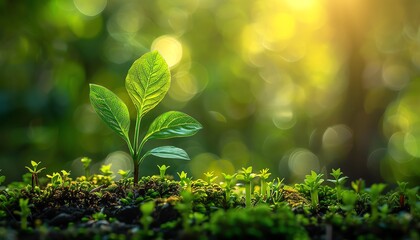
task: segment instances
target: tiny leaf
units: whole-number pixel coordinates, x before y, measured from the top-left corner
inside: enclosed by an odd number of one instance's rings
[[[149,111],[155,107],[164,97],[170,86],[170,74],[168,66],[164,59],[156,50],[145,54],[135,61],[129,70],[126,79],[126,88],[141,118]]]
[[[129,144],[129,139],[128,135],[130,124],[129,112],[127,107],[121,99],[111,91],[104,87],[99,85],[90,84],[90,100],[93,107],[102,120],[113,130],[118,134]]]
[[[154,120],[150,126],[148,131],[145,136],[143,142],[145,142],[150,139],[165,139],[177,137],[186,137],[194,135],[196,132],[202,128],[201,124],[196,120],[190,116],[184,113],[176,111],[169,111],[159,116]]]
[[[190,160],[189,156],[188,155],[183,149],[172,146],[163,146],[152,149],[145,155],[151,155],[163,158],[179,159],[184,160]]]

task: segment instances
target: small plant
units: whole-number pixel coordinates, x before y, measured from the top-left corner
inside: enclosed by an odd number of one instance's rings
[[[147,156],[152,155],[157,157],[177,159],[189,160],[188,154],[182,149],[176,147],[170,146],[157,147],[143,154],[141,153],[146,142],[153,139],[166,139],[178,137],[187,137],[193,135],[202,128],[201,124],[193,118],[184,113],[176,111],[171,111],[164,113],[156,118],[151,124],[143,139],[139,141],[142,119],[147,113],[159,104],[166,94],[170,86],[170,72],[167,64],[163,58],[156,50],[145,54],[133,63],[128,72],[125,83],[127,91],[137,111],[133,145],[129,139],[130,119],[128,109],[124,102],[116,95],[113,92],[102,86],[94,84],[90,84],[90,100],[93,107],[97,113],[106,124],[126,141],[132,158],[134,162],[134,184],[138,184],[139,166]]]
[[[244,181],[245,185],[245,203],[246,207],[250,207],[251,205],[251,181],[256,177],[256,173],[252,173],[252,168],[251,166],[247,168],[242,168],[242,169],[237,176],[237,179],[240,180]]]
[[[182,225],[185,232],[190,232],[190,219],[189,217],[193,209],[192,206],[193,206],[193,202],[194,196],[191,192],[192,191],[187,191],[183,190],[180,194],[182,198],[182,201],[176,205],[175,204],[175,209],[180,213],[182,220]]]
[[[405,205],[405,201],[407,193],[407,188],[408,182],[403,182],[397,181],[398,186],[399,202],[400,208],[403,208]]]
[[[353,181],[352,180],[351,185],[354,190],[355,190],[355,192],[359,194],[363,192],[365,188],[365,181],[363,179],[359,179],[355,181]]]
[[[153,233],[150,229],[150,225],[152,224],[153,220],[152,214],[154,210],[155,206],[155,202],[153,201],[149,201],[140,205],[140,210],[142,213],[142,217],[140,218],[140,222],[143,226],[144,229],[143,230],[145,235],[147,236],[151,236]]]
[[[225,181],[223,185],[223,186],[225,190],[225,197],[228,204],[230,204],[231,194],[232,187],[234,186],[235,182],[235,178],[237,174],[238,173],[236,173],[232,175],[227,174],[223,173],[222,172],[223,178],[224,176]]]
[[[171,166],[162,165],[160,166],[158,165],[160,176],[161,179],[164,179],[166,174],[166,170]]]
[[[32,168],[25,166],[29,171],[31,174],[32,186],[32,190],[39,186],[38,174],[43,170],[46,168],[44,167],[40,169],[37,169],[39,165],[42,162],[39,162],[31,161]]]
[[[20,211],[15,211],[16,214],[20,215],[21,220],[20,222],[20,226],[22,230],[26,230],[27,228],[28,222],[27,218],[30,216],[31,212],[29,205],[29,199],[25,199],[21,198],[20,200],[19,198],[19,203]]]
[[[257,175],[260,177],[261,185],[261,195],[267,197],[269,194],[269,190],[267,186],[267,181],[271,173],[267,172],[270,170],[267,168],[260,170],[259,174]]]
[[[106,220],[107,216],[106,214],[101,211],[99,212],[93,213],[92,216],[93,220],[98,221],[102,220]]]
[[[352,211],[354,208],[355,204],[357,200],[357,194],[353,191],[347,190],[342,192],[342,201],[343,203],[340,208],[346,212],[348,213]]]
[[[381,192],[385,189],[386,185],[386,184],[381,183],[379,184],[372,184],[369,190],[370,197],[371,202],[371,206],[372,220],[376,220],[378,216],[378,203]]]
[[[71,181],[70,175],[70,171],[62,170],[61,169],[61,173],[63,184],[64,185],[70,185]]]
[[[340,168],[336,169],[332,169],[332,172],[329,174],[335,179],[328,179],[326,180],[335,184],[335,189],[337,197],[337,201],[339,201],[341,196],[341,192],[345,182],[348,178],[349,177],[345,176],[341,177],[342,173]]]
[[[111,169],[112,164],[110,163],[111,164],[106,164],[105,166],[105,164],[100,167],[100,170],[103,175],[107,177],[111,177],[113,175],[113,171]]]
[[[305,188],[310,191],[310,192],[312,207],[315,208],[318,206],[319,202],[319,198],[318,193],[320,185],[324,182],[324,179],[322,179],[323,175],[324,174],[317,174],[316,172],[312,171],[311,170],[311,174],[305,176],[304,184],[304,188]]]
[[[81,160],[82,163],[84,168],[85,173],[85,177],[88,178],[89,178],[90,174],[90,164],[92,160],[91,159],[87,157],[83,157]]]
[[[177,171],[177,175],[178,175],[180,179],[180,183],[184,188],[185,189],[189,190],[191,186],[191,183],[192,177],[190,178],[187,177],[187,173],[183,171],[180,172],[182,173],[178,173]]]
[[[55,172],[51,175],[48,175],[47,173],[46,177],[51,179],[51,184],[53,187],[57,187],[61,185],[63,182],[61,175],[57,172]]]
[[[273,203],[277,203],[278,200],[282,198],[282,193],[281,189],[284,178],[280,179],[278,176],[276,179],[267,183],[267,191],[269,192],[269,196],[272,198],[273,202]]]
[[[205,179],[206,181],[209,185],[213,183],[217,178],[219,176],[214,176],[214,172],[212,171],[213,172],[208,172],[204,173],[204,175],[206,179]]]
[[[128,171],[120,169],[118,172],[119,175],[120,173],[121,179],[127,179],[128,175],[129,177],[130,172],[131,171],[127,170]]]
[[[419,186],[417,186],[413,188],[407,190],[407,194],[408,202],[410,207],[410,211],[411,215],[415,215],[416,210],[420,210],[419,208],[419,204],[418,203],[419,199],[418,194]]]

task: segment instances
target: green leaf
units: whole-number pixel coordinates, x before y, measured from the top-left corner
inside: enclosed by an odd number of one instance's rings
[[[172,146],[163,146],[152,149],[144,155],[152,155],[157,157],[166,158],[177,159],[186,160],[190,160],[189,156],[188,155],[183,149]]]
[[[127,107],[121,99],[111,91],[104,87],[99,85],[90,84],[90,100],[93,107],[97,113],[106,124],[113,130],[118,134],[129,144],[129,139],[128,135],[130,124],[129,112]]]
[[[141,118],[149,111],[155,107],[164,97],[170,86],[170,74],[168,66],[164,59],[156,50],[145,54],[135,61],[129,70],[126,79],[126,88]]]
[[[159,116],[154,120],[150,126],[148,131],[143,139],[143,143],[150,139],[165,139],[179,137],[186,137],[194,135],[196,132],[202,128],[202,125],[196,120],[190,116],[184,113],[176,111],[169,111]]]

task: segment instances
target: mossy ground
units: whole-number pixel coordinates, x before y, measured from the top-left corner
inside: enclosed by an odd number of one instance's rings
[[[94,175],[89,178],[81,177],[74,179],[69,178],[56,184],[46,181],[41,181],[40,185],[32,188],[30,182],[13,183],[1,188],[0,239],[162,239],[234,239],[238,238],[257,239],[419,239],[420,225],[419,219],[420,213],[418,191],[414,202],[409,203],[407,196],[402,195],[398,189],[391,189],[377,199],[378,216],[372,217],[372,200],[368,191],[355,193],[356,199],[352,208],[347,208],[344,202],[337,195],[334,188],[323,184],[319,190],[319,204],[312,207],[309,192],[299,184],[289,186],[272,184],[267,194],[260,194],[258,181],[253,182],[252,206],[245,206],[245,196],[242,184],[234,185],[229,191],[224,184],[210,183],[200,179],[191,180],[188,185],[171,177],[150,176],[141,178],[138,184],[134,185],[131,178],[114,182],[110,176]],[[28,199],[29,214],[23,215],[19,199]],[[151,201],[155,204],[149,213],[140,207]],[[29,225],[23,228],[24,217]],[[401,203],[401,196],[405,201]]]

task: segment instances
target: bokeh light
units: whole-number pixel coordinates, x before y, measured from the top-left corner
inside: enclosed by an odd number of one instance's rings
[[[89,83],[101,84],[115,92],[127,104],[131,118],[135,119],[135,109],[124,87],[125,76],[132,62],[146,52],[156,50],[162,54],[171,69],[171,87],[165,99],[142,122],[145,130],[155,116],[169,110],[184,111],[199,120],[205,126],[191,141],[176,139],[151,142],[146,148],[164,144],[184,147],[191,155],[192,161],[178,163],[154,159],[146,162],[141,174],[156,174],[156,164],[164,163],[173,166],[169,172],[184,170],[197,177],[208,171],[232,173],[244,167],[253,166],[255,170],[270,168],[273,177],[286,177],[286,183],[301,179],[312,170],[325,172],[338,167],[351,179],[364,178],[368,182],[389,181],[411,181],[420,185],[420,114],[418,110],[420,99],[420,41],[418,13],[420,9],[420,1],[413,0],[388,2],[355,0],[288,0],[224,1],[175,0],[141,1],[74,0],[68,1],[48,0],[28,4],[3,2],[2,27],[0,51],[0,134],[4,140],[0,144],[0,169],[8,174],[8,182],[19,178],[30,160],[42,161],[52,173],[65,165],[77,167],[81,157],[88,156],[94,160],[94,169],[109,161],[116,168],[130,168],[123,152],[127,152],[124,142],[98,118],[89,103]]]
[[[173,68],[175,65],[179,63],[182,57],[183,52],[181,43],[174,37],[170,36],[160,36],[153,41],[151,48],[153,50],[157,50],[163,56],[167,63],[169,67],[169,68]]]
[[[77,9],[82,13],[87,16],[95,16],[99,14],[104,10],[107,5],[107,0],[91,0],[87,1],[81,0],[73,0],[74,3]]]

